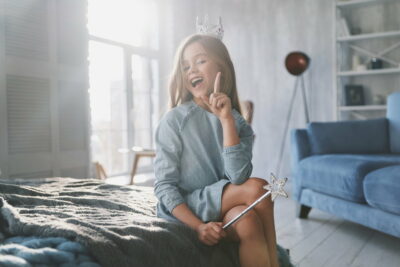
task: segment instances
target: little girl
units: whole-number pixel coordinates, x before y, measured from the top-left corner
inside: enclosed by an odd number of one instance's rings
[[[273,213],[273,206],[270,198],[264,200],[225,231],[221,227],[233,218],[266,192],[263,188],[267,181],[259,178],[249,178],[252,171],[252,154],[253,132],[242,116],[237,92],[234,68],[226,47],[219,39],[206,35],[193,35],[184,40],[177,52],[172,78],[169,85],[171,109],[161,120],[156,133],[156,148],[155,171],[156,178],[155,193],[158,199],[157,213],[159,217],[184,223],[196,231],[201,242],[208,245],[215,245],[223,238],[239,242],[239,254],[241,266],[278,266],[276,247],[276,240]]]

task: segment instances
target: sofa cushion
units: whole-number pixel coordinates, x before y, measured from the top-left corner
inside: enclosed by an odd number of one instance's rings
[[[388,122],[386,118],[379,119],[356,121],[324,122],[314,122],[309,124],[308,128],[309,138],[313,154],[332,154],[337,153],[354,154],[377,153],[389,153]]]
[[[366,176],[364,182],[364,188],[365,196],[367,203],[373,207],[386,211],[391,212],[396,214],[400,214],[400,165],[395,166],[391,166],[373,171]]]
[[[391,94],[388,98],[388,104],[387,117],[389,121],[390,143],[390,147],[391,153],[400,153],[400,92],[398,92]]]
[[[301,182],[297,184],[302,188],[309,188],[319,192],[342,198],[348,200],[356,202],[365,202],[363,190],[363,180],[366,174],[377,169],[396,164],[400,164],[400,155],[362,155],[340,154],[329,154],[327,155],[315,155],[301,160],[296,171],[296,176]]]

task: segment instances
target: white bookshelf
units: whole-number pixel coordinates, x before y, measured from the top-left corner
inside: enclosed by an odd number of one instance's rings
[[[337,76],[360,76],[373,75],[392,74],[400,74],[400,68],[388,68],[386,69],[373,70],[357,71],[346,71],[338,72]]]
[[[395,1],[397,0],[338,0],[336,4],[337,7],[340,8],[344,8],[363,7],[369,5],[381,4],[385,2],[390,2]]]
[[[385,111],[386,109],[386,105],[363,105],[361,106],[341,106],[339,107],[340,111]]]
[[[391,37],[399,37],[400,35],[400,31],[390,31],[386,32],[376,33],[365,34],[353,35],[341,37],[338,37],[337,40],[339,42],[347,42],[358,41],[363,40],[380,38]]]
[[[334,73],[334,82],[335,94],[334,107],[337,120],[342,120],[374,117],[385,114],[386,108],[382,99],[394,91],[400,90],[400,58],[398,57],[400,48],[400,20],[395,10],[399,10],[399,0],[337,0],[334,4],[334,33],[335,45],[334,60],[335,64]],[[362,85],[364,93],[364,105],[346,105],[346,85]],[[371,61],[372,57],[381,60],[382,68],[372,68]],[[354,63],[358,57],[360,64]],[[371,29],[371,25],[377,27]]]

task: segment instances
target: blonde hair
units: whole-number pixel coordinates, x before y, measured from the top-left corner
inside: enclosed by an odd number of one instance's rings
[[[183,41],[179,47],[175,56],[173,71],[169,83],[170,102],[169,104],[170,108],[176,107],[180,104],[191,100],[193,96],[185,86],[183,67],[183,54],[185,49],[191,44],[196,42],[202,45],[203,47],[215,61],[221,70],[221,91],[229,96],[231,100],[232,107],[241,113],[240,104],[237,91],[234,67],[227,49],[225,45],[217,38],[205,35],[196,34],[190,36]]]

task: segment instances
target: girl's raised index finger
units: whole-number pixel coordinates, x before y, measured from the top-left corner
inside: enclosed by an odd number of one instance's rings
[[[220,91],[220,80],[221,72],[218,72],[215,79],[214,88],[214,93],[219,93]]]

